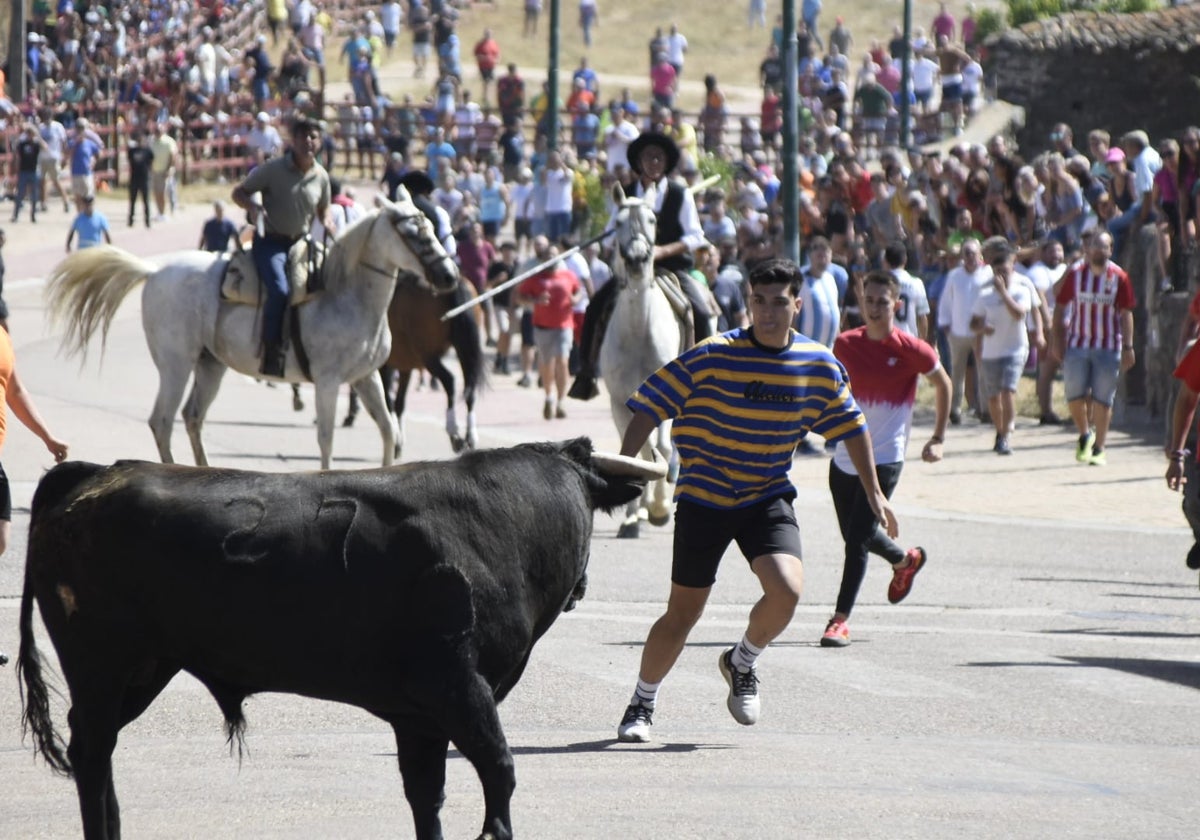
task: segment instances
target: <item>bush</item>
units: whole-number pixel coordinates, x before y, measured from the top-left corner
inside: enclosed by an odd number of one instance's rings
[[[1006,0],[1009,26],[1018,27],[1033,21],[1070,12],[1087,11],[1125,13],[1145,12],[1160,8],[1161,4],[1158,0]]]
[[[977,15],[975,42],[980,43],[990,36],[1007,28],[1005,12],[994,9],[984,9]]]

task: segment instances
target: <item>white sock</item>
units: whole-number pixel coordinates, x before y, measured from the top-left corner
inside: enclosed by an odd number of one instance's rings
[[[742,671],[747,671],[754,668],[756,660],[763,652],[764,648],[759,648],[750,643],[745,634],[741,640],[733,649],[731,659],[732,665]]]
[[[661,685],[661,681],[657,683],[648,683],[639,677],[636,688],[631,700],[631,704],[638,704],[650,708],[654,708],[656,701],[657,694]]]

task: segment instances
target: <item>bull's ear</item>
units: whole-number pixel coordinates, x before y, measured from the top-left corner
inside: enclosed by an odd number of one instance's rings
[[[626,197],[624,192],[619,182],[615,182],[612,188],[611,197],[614,207],[617,208],[621,207]]]

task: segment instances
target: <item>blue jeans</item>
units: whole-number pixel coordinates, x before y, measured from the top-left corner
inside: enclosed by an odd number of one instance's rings
[[[562,238],[570,233],[571,214],[569,212],[546,213],[545,217],[545,224],[546,222],[545,234],[553,243],[557,244]]]
[[[289,296],[289,287],[286,275],[286,265],[287,255],[292,243],[284,239],[254,235],[252,256],[266,295],[263,310],[262,336],[265,345],[278,347],[282,342],[283,318]]]
[[[1107,228],[1113,240],[1113,260],[1120,259],[1121,250],[1124,240],[1129,228],[1133,225],[1141,211],[1142,201],[1137,201],[1119,216],[1107,222]]]
[[[1101,348],[1067,348],[1063,368],[1066,400],[1070,402],[1084,398],[1089,392],[1095,402],[1108,408],[1112,407],[1117,389],[1121,357],[1120,351]]]
[[[16,200],[12,219],[16,221],[20,213],[25,197],[28,196],[31,203],[31,219],[35,216],[39,200],[39,172],[19,172],[18,176]]]

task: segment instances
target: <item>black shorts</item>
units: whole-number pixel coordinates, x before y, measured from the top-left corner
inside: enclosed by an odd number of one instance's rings
[[[675,517],[672,583],[693,588],[709,588],[715,582],[717,569],[729,543],[736,541],[747,562],[766,554],[786,554],[801,558],[800,534],[793,505],[794,493],[771,497],[747,507],[729,510],[718,509],[683,500],[677,503]]]
[[[521,318],[521,326],[522,348],[529,347],[531,348],[535,346],[535,337],[533,321],[532,310],[527,308],[523,310]]]
[[[532,219],[528,218],[518,218],[514,220],[514,234],[517,239],[524,237],[532,237]]]
[[[9,483],[7,476],[1,464],[0,466],[0,521],[11,521],[12,507],[12,502]]]

